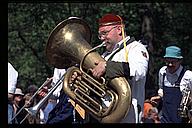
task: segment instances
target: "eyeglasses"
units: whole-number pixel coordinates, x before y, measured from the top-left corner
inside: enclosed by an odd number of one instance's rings
[[[167,65],[171,64],[175,64],[180,61],[178,60],[180,59],[174,59],[176,60],[165,60],[165,61]]]
[[[111,30],[101,32],[100,34],[99,32],[98,38],[101,39],[101,37],[106,37],[110,32],[111,31],[118,26],[115,26],[110,29]]]

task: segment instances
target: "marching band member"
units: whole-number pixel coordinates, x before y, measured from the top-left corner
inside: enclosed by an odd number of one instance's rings
[[[100,61],[102,62],[98,62],[96,67],[92,70],[93,76],[97,78],[102,77],[100,76],[105,75],[105,78],[109,80],[119,76],[125,76],[125,77],[128,81],[130,83],[132,95],[132,103],[129,111],[127,115],[124,119],[121,120],[121,123],[138,123],[139,121],[139,117],[137,116],[141,115],[139,111],[138,106],[140,106],[142,113],[145,97],[145,85],[146,77],[148,66],[149,56],[147,51],[144,45],[135,40],[133,37],[127,36],[125,30],[123,21],[121,17],[117,15],[113,14],[106,14],[100,19],[99,20],[99,31],[98,29],[99,36],[98,34],[99,39],[103,42],[105,42],[106,48],[106,52],[104,52],[102,56],[103,56],[106,61],[106,62]]]

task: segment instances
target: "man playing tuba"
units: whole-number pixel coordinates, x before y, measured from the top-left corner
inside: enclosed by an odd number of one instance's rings
[[[99,32],[98,38],[103,42],[105,42],[106,48],[106,52],[104,52],[102,56],[105,58],[106,62],[103,61],[97,62],[97,66],[92,70],[93,76],[97,77],[97,78],[102,76],[103,74],[108,79],[113,79],[114,77],[125,76],[129,82],[131,87],[132,97],[132,101],[130,109],[126,117],[119,122],[126,123],[138,123],[139,121],[139,113],[143,111],[144,100],[145,96],[145,87],[146,75],[148,67],[149,56],[147,51],[144,45],[135,40],[134,38],[127,35],[126,36],[125,28],[125,24],[124,24],[122,19],[119,15],[111,14],[106,14],[100,19],[99,20],[99,27],[98,34]]]

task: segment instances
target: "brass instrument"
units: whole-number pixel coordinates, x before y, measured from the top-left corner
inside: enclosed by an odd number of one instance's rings
[[[62,76],[55,84],[49,91],[45,97],[42,98],[44,99],[42,99],[38,102],[39,103],[34,106],[29,108],[25,108],[25,109],[30,115],[35,116],[36,116],[37,113],[44,104],[47,100],[48,102],[48,99],[53,93],[57,88],[63,81],[64,77],[64,73]]]
[[[32,101],[41,89],[47,85],[48,85],[52,82],[52,78],[47,78],[46,80],[38,89],[32,96],[29,100],[28,102]],[[11,120],[12,121],[23,111],[21,110],[25,110],[23,109],[27,110],[29,109],[27,108],[26,108],[26,104],[24,104],[19,111],[15,114]],[[29,114],[27,114],[21,122],[17,122],[20,124],[26,119]],[[28,111],[28,112],[29,112],[30,111]],[[37,112],[36,111],[36,113],[37,113]]]
[[[80,105],[84,110],[90,114],[95,118],[102,123],[116,123],[121,121],[127,114],[129,110],[131,103],[131,91],[128,81],[123,77],[119,77],[115,78],[108,82],[106,82],[104,78],[100,80],[94,78],[88,73],[90,69],[96,67],[95,62],[101,61],[105,61],[97,52],[93,52],[96,48],[101,47],[103,44],[93,48],[89,45],[91,37],[91,32],[89,27],[87,23],[83,20],[79,18],[72,18],[65,20],[58,24],[52,31],[48,39],[46,50],[46,54],[49,63],[55,67],[60,68],[68,68],[64,78],[63,85],[64,92],[76,103]],[[78,76],[76,80],[72,81],[71,78],[74,72],[78,72]],[[80,68],[74,67],[75,64],[80,64]]]

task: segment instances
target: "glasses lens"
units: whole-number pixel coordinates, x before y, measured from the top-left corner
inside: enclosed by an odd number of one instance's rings
[[[106,37],[110,32],[111,31],[118,26],[115,26],[110,29],[110,30],[99,33],[98,38],[101,39],[101,37]]]
[[[103,32],[99,34],[98,37],[100,39],[102,38],[100,37],[105,37],[106,36],[108,32]]]
[[[180,60],[166,60],[166,63],[169,64],[175,64]]]

